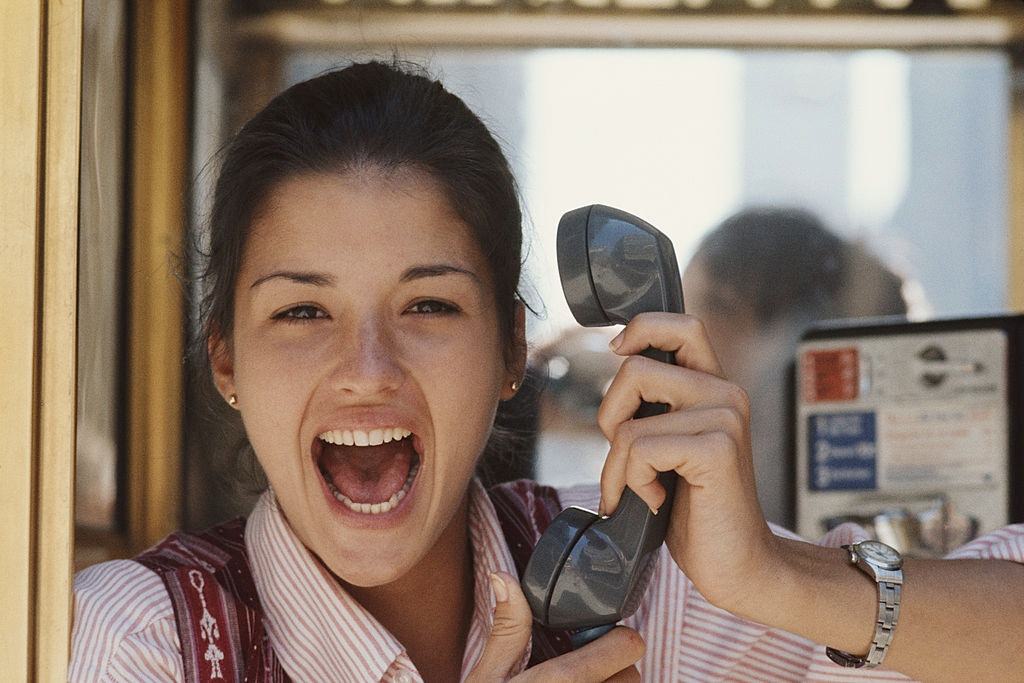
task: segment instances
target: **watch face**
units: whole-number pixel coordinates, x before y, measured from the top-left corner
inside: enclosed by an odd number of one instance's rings
[[[896,550],[885,544],[877,541],[863,541],[855,546],[860,555],[865,559],[874,564],[879,565],[885,569],[898,569],[902,563],[902,557]]]

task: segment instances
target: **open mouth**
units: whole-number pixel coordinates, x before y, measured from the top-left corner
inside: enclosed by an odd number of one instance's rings
[[[333,497],[354,512],[371,515],[385,514],[396,508],[412,487],[420,466],[420,455],[414,447],[414,434],[403,426],[368,430],[332,430],[320,434],[315,441],[313,454],[320,472]]]

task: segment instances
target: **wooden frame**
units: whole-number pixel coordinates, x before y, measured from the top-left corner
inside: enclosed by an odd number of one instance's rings
[[[1010,284],[1008,295],[1008,305],[1013,311],[1024,312],[1024,52],[1014,51],[1013,72],[1011,83],[1011,101],[1008,159],[1008,223],[1010,228],[1008,262],[1008,276]]]
[[[0,124],[0,175],[5,179],[0,189],[0,259],[0,291],[4,292],[6,314],[20,324],[0,327],[0,372],[6,386],[0,397],[0,425],[5,435],[0,473],[6,483],[7,495],[0,499],[0,516],[6,521],[0,528],[0,545],[6,549],[0,556],[0,604],[4,612],[0,629],[0,669],[19,680],[27,679],[33,643],[30,614],[34,552],[32,529],[34,471],[33,462],[37,458],[34,367],[37,359],[36,338],[39,226],[41,219],[41,129],[40,114],[42,89],[43,7],[6,4],[0,8],[0,36],[5,46],[5,56],[0,62],[0,81],[8,91]]]
[[[130,553],[145,548],[181,525],[181,465],[184,327],[183,288],[176,277],[172,254],[183,255],[186,218],[185,190],[188,174],[190,76],[190,3],[186,0],[135,3],[130,32],[133,67],[129,81],[132,94],[130,117],[130,157],[128,250],[130,255],[126,283],[129,298],[128,319],[127,457],[126,498],[128,545]]]
[[[610,12],[571,14],[476,12],[463,10],[435,11],[370,10],[329,12],[306,10],[265,14],[241,21],[238,30],[243,41],[315,48],[370,45],[429,46],[626,47],[855,48],[1001,47],[1024,40],[1024,12],[1014,15],[976,13],[966,17],[823,14],[819,15],[715,14],[675,15],[671,14]]]
[[[39,456],[37,474],[37,589],[35,597],[35,679],[42,681],[66,679],[71,627],[71,569],[74,539],[73,506],[75,452],[77,301],[77,272],[82,39],[82,3],[49,1],[47,5],[47,54],[46,77],[44,218],[42,312],[42,362],[40,376]]]
[[[5,381],[0,397],[0,426],[5,436],[0,462],[0,475],[7,493],[0,500],[0,548],[0,577],[0,669],[8,680],[65,680],[70,637],[75,393],[75,342],[77,290],[78,145],[80,122],[82,4],[38,1],[0,5],[0,38],[6,48],[0,71],[5,97],[0,124],[0,178],[0,287],[9,324],[0,328],[0,375]]]

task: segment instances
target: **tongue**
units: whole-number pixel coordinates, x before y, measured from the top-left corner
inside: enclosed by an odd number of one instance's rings
[[[411,445],[411,440],[407,438],[397,442],[391,442],[377,446],[351,446],[324,444],[320,462],[321,467],[328,475],[336,488],[354,502],[365,503],[380,503],[388,500],[403,487],[413,462],[414,452]]]

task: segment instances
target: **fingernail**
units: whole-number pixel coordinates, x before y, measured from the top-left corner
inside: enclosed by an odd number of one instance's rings
[[[508,590],[502,578],[494,573],[490,573],[490,579],[492,584],[492,588],[496,602],[501,603],[507,602],[509,598]]]
[[[624,330],[618,333],[609,343],[609,347],[614,351],[618,349],[621,344],[624,334]]]
[[[658,514],[659,508],[650,507],[652,514],[656,516]]]
[[[603,500],[599,503],[598,510],[598,515],[602,517],[606,515],[605,514],[604,505]]]

